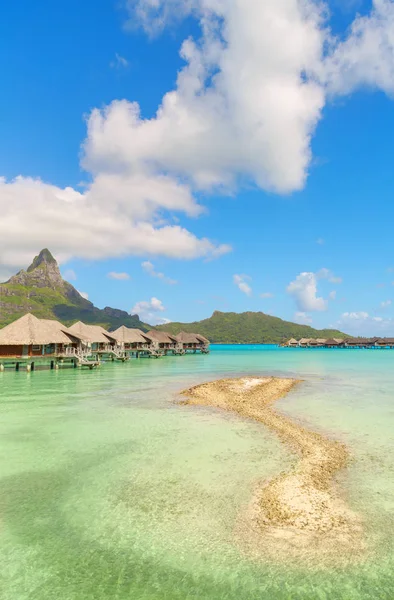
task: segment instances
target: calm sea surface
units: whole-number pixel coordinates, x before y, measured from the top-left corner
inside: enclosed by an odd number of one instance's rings
[[[353,599],[394,600],[394,351],[280,349],[256,346],[216,346],[209,356],[166,357],[160,360],[133,360],[126,364],[107,364],[97,371],[71,370],[28,373],[0,372],[0,600],[154,600]],[[172,402],[178,391],[199,382],[241,374],[301,376],[306,382],[276,406],[314,429],[347,443],[354,459],[342,479],[350,505],[363,516],[369,544],[373,551],[365,564],[343,569],[317,570],[308,564],[290,567],[252,561],[239,550],[233,534],[238,515],[250,501],[256,481],[276,475],[295,460],[291,453],[264,426],[213,410],[180,406]]]

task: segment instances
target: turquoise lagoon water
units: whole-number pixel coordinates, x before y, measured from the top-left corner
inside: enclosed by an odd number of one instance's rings
[[[394,599],[394,466],[393,443],[394,421],[394,351],[295,350],[256,346],[215,346],[209,356],[166,357],[160,360],[133,360],[126,364],[107,364],[97,371],[70,370],[28,373],[0,372],[0,599],[5,600],[117,600],[210,599],[218,600],[287,599]],[[211,409],[180,406],[173,402],[179,390],[199,382],[241,374],[298,376],[305,382],[277,405],[280,409],[308,426],[346,442],[353,455],[352,464],[340,478],[352,507],[362,515],[371,552],[365,563],[346,568],[318,569],[312,564],[287,565],[253,560],[241,552],[234,533],[239,513],[248,505],[257,481],[274,476],[294,462],[294,456],[262,425]]]

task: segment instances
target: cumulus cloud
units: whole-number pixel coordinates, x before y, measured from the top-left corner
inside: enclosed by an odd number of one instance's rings
[[[88,293],[81,291],[77,290],[80,295],[86,300],[90,299],[89,298],[89,297]]]
[[[201,24],[201,39],[188,38],[182,43],[181,52],[185,65],[178,74],[176,86],[164,96],[155,117],[144,120],[137,102],[115,102],[102,110],[93,110],[89,120],[89,134],[85,144],[85,164],[93,170],[120,164],[129,169],[149,168],[157,172],[170,172],[186,178],[195,188],[233,187],[240,178],[247,178],[261,188],[286,193],[303,188],[311,158],[310,142],[324,106],[324,90],[317,82],[315,75],[320,64],[325,37],[320,9],[315,2],[291,0],[227,0],[197,0],[188,2],[183,0],[142,0],[129,2],[132,18],[139,21],[150,33],[155,26],[162,27],[175,13],[178,17],[192,11]]]
[[[127,0],[126,4],[134,26],[139,24],[150,34],[159,32],[171,21],[193,14],[202,27],[200,39],[187,38],[180,51],[185,64],[179,73],[175,88],[164,96],[156,115],[150,119],[143,119],[138,103],[116,103],[92,114],[90,134],[86,147],[88,161],[94,165],[109,161],[122,162],[134,168],[136,163],[184,176],[197,187],[232,186],[238,178],[248,179],[261,188],[287,193],[303,188],[311,162],[311,140],[329,97],[350,92],[366,84],[379,88],[390,94],[394,91],[394,5],[392,0],[374,0],[370,15],[356,17],[347,35],[340,40],[330,33],[328,3],[310,0],[146,0]]]
[[[138,314],[141,320],[145,321],[152,325],[159,324],[163,324],[169,322],[169,320],[158,315],[166,310],[163,305],[162,301],[154,297],[153,297],[148,301],[140,301],[135,304],[131,310],[129,314]]]
[[[334,290],[330,292],[329,297],[330,300],[336,300],[337,295],[337,291]]]
[[[87,120],[87,134],[82,150],[82,166],[87,170],[90,183],[82,192],[69,187],[61,188],[26,176],[10,181],[0,180],[0,253],[4,273],[11,268],[25,266],[42,246],[48,246],[63,261],[73,257],[97,259],[130,254],[188,259],[217,257],[231,250],[228,245],[197,236],[172,220],[175,214],[196,217],[204,211],[195,198],[200,190],[231,192],[244,183],[284,194],[304,188],[312,160],[311,141],[328,99],[369,84],[391,95],[394,91],[394,4],[392,0],[374,0],[370,15],[356,18],[345,39],[333,39],[327,20],[327,4],[311,0],[126,0],[130,19],[152,33],[161,29],[171,20],[192,14],[199,21],[201,36],[184,40],[180,50],[184,65],[179,71],[175,86],[164,95],[153,118],[145,118],[138,102],[122,99],[93,110]]]
[[[394,94],[394,4],[392,0],[373,0],[371,12],[365,16],[357,16],[351,26],[348,36],[342,41],[333,45],[333,50],[323,65],[325,81],[330,94],[347,94],[360,87],[365,86],[379,89],[390,95]]]
[[[294,321],[299,324],[310,325],[313,323],[312,318],[304,312],[296,312],[294,316]]]
[[[318,311],[323,311],[327,310],[328,302],[317,295],[317,280],[318,278],[316,274],[311,272],[305,272],[299,274],[294,281],[289,284],[287,288],[287,293],[293,297],[296,303],[300,313]]]
[[[115,280],[123,281],[128,280],[130,279],[130,275],[128,273],[122,272],[109,272],[107,275],[108,278]]]
[[[156,271],[154,265],[149,261],[144,261],[141,265],[144,271],[150,275],[150,276],[155,277],[170,285],[174,285],[177,284],[177,281],[166,276],[164,273]]]
[[[147,177],[141,174],[128,175],[120,174],[114,175],[100,174],[83,193],[70,188],[60,188],[36,179],[19,177],[9,182],[0,177],[0,255],[3,268],[10,270],[27,266],[42,247],[49,247],[61,264],[73,257],[98,259],[130,254],[139,255],[163,255],[171,258],[190,259],[201,257],[217,257],[229,251],[229,246],[216,244],[205,238],[198,238],[182,226],[164,223],[156,224],[158,212],[182,212],[192,216],[198,215],[202,209],[194,201],[188,188],[168,176]]]
[[[244,275],[239,275],[235,274],[233,277],[233,281],[235,285],[239,288],[240,291],[248,296],[252,296],[252,289],[250,285],[246,282],[251,280],[250,276]]]

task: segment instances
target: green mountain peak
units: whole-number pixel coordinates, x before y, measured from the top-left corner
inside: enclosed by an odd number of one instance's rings
[[[76,288],[62,278],[57,261],[46,247],[34,259],[31,265],[25,270],[20,271],[5,283],[0,285],[0,328],[27,313],[31,313],[38,318],[57,319],[68,325],[76,321],[82,321],[89,324],[98,324],[108,328],[115,329],[122,325],[134,328],[138,328],[148,331],[151,327],[142,323],[137,315],[131,316],[127,312],[109,307],[102,310],[94,306],[92,302],[83,298]]]
[[[34,258],[32,264],[28,267],[27,272],[30,272],[41,266],[43,264],[49,264],[56,265],[57,267],[57,262],[51,253],[47,248],[45,248]]]

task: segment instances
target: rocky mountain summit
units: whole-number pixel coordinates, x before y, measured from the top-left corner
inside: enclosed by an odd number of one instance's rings
[[[32,263],[26,270],[22,270],[8,280],[7,284],[27,286],[41,288],[49,288],[55,290],[62,290],[66,291],[67,286],[73,287],[63,280],[57,262],[48,249],[43,249],[34,259]]]
[[[99,324],[109,328],[116,328],[122,325],[148,330],[148,326],[141,322],[137,315],[131,316],[127,312],[114,308],[98,309],[94,304],[82,297],[80,293],[68,282],[62,278],[57,261],[48,249],[43,249],[34,259],[31,265],[25,270],[20,271],[9,279],[6,283],[0,284],[0,328],[29,312],[40,318],[57,319],[67,324],[80,320],[92,324]]]

